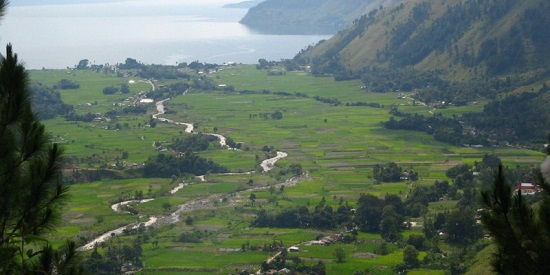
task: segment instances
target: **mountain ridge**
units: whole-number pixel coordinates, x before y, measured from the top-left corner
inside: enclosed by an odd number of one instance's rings
[[[483,72],[493,76],[514,73],[523,73],[544,68],[550,59],[550,51],[544,45],[550,45],[550,34],[543,29],[550,23],[550,18],[542,12],[550,7],[550,3],[541,0],[515,1],[510,0],[481,2],[472,0],[465,1],[453,0],[436,0],[432,1],[412,0],[399,2],[393,6],[372,12],[355,20],[352,26],[340,32],[330,39],[299,54],[297,58],[303,62],[310,63],[322,72],[332,71],[321,67],[335,67],[329,64],[336,62],[342,69],[357,72],[369,66],[390,67],[411,67],[422,70],[444,70],[456,79],[466,78]]]
[[[355,20],[353,25],[329,39],[301,51],[294,59],[297,64],[310,69],[313,74],[319,76],[334,76],[337,80],[361,79],[364,89],[371,92],[397,92],[410,94],[415,103],[434,106],[433,119],[441,122],[439,126],[433,125],[432,117],[416,116],[395,111],[396,116],[403,116],[385,124],[388,129],[424,130],[433,134],[436,139],[454,144],[480,144],[491,146],[502,144],[528,144],[534,148],[544,142],[550,125],[550,114],[547,107],[550,97],[549,89],[550,77],[550,33],[546,30],[550,23],[550,16],[546,12],[550,7],[550,2],[542,0],[527,0],[518,2],[511,0],[431,0],[401,1],[390,7],[374,11]],[[452,118],[454,128],[440,116],[436,118],[436,110],[452,106],[464,106],[486,101],[483,111]]]
[[[265,0],[248,0],[250,1],[245,1],[236,3],[232,3],[223,5],[223,8],[231,8],[244,9],[248,9],[253,7],[264,1]]]
[[[382,5],[388,5],[398,0],[350,0],[346,1],[330,0],[304,0],[300,1],[288,0],[267,0],[251,8],[247,14],[242,18],[240,22],[250,28],[265,33],[288,34],[333,34],[343,29],[351,24],[354,19],[373,10],[378,8]]]

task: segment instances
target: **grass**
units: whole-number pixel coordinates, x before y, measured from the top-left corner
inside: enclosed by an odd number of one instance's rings
[[[416,270],[411,270],[406,274],[417,275],[443,275],[447,274],[447,271],[443,270],[436,270],[418,269],[414,269]]]
[[[456,208],[457,201],[449,200],[448,201],[430,202],[429,205],[429,211],[433,213],[443,213],[451,210]]]
[[[389,119],[389,106],[398,104],[401,111],[423,113],[431,111],[425,107],[408,105],[408,100],[399,99],[393,93],[381,94],[366,93],[358,80],[336,82],[331,78],[315,78],[303,72],[289,72],[281,76],[272,76],[251,66],[238,66],[210,76],[219,84],[231,85],[237,90],[249,90],[300,93],[308,97],[268,94],[242,94],[219,91],[202,92],[197,90],[172,98],[165,105],[175,112],[164,116],[177,121],[197,123],[197,132],[217,132],[243,143],[243,151],[229,151],[212,144],[209,150],[197,153],[223,165],[235,172],[255,170],[259,161],[267,158],[261,147],[269,146],[290,154],[271,172],[246,175],[206,175],[204,182],[192,177],[185,179],[141,179],[109,180],[71,185],[71,201],[63,215],[63,226],[51,237],[57,242],[67,237],[81,241],[102,232],[136,221],[137,217],[126,213],[115,213],[109,208],[113,202],[132,198],[139,190],[146,196],[156,196],[154,201],[134,206],[141,215],[165,215],[182,203],[218,194],[217,209],[200,209],[182,214],[183,219],[189,215],[195,220],[192,226],[180,223],[155,229],[150,235],[152,240],[159,240],[159,248],[152,248],[150,242],[143,244],[144,274],[205,274],[201,268],[210,268],[213,273],[225,274],[248,268],[254,269],[267,259],[269,253],[260,251],[224,252],[220,248],[240,248],[242,244],[261,245],[282,241],[286,245],[299,244],[333,232],[298,229],[256,228],[249,226],[259,208],[279,212],[283,207],[316,206],[324,197],[328,206],[337,207],[342,199],[354,206],[360,193],[379,195],[396,194],[406,198],[409,182],[375,184],[372,178],[372,166],[392,161],[419,172],[418,185],[431,185],[437,180],[448,180],[444,171],[460,163],[473,164],[487,154],[500,156],[505,165],[534,165],[542,160],[542,153],[522,149],[457,147],[435,141],[425,133],[406,131],[386,131],[379,122]],[[134,115],[121,113],[115,122],[68,122],[61,118],[44,121],[55,142],[64,143],[67,157],[73,160],[76,167],[93,170],[105,162],[110,166],[121,160],[123,150],[129,153],[124,162],[139,165],[158,152],[153,143],[169,146],[173,139],[185,135],[183,126],[158,122],[155,128],[144,127],[156,110],[150,105],[146,114]],[[104,96],[103,87],[128,83],[128,78],[87,71],[42,70],[29,72],[32,79],[50,85],[65,78],[81,83],[80,89],[61,91],[63,101],[76,106],[77,112],[103,113],[112,109],[121,110],[122,106],[113,106],[113,103],[128,104],[125,100],[151,88],[149,84],[140,82],[131,85],[131,94]],[[391,244],[390,254],[372,259],[361,257],[357,253],[371,253],[379,246],[380,234],[359,233],[360,243],[342,246],[347,254],[345,263],[335,263],[333,254],[335,246],[323,247],[300,246],[307,251],[299,254],[315,265],[320,258],[326,263],[327,274],[351,274],[358,270],[368,270],[376,274],[392,274],[394,266],[402,261],[402,252]],[[299,163],[312,179],[271,194],[268,190],[238,192],[249,188],[270,186],[285,181],[279,172],[293,163]],[[206,231],[211,235],[200,244],[175,243],[175,236],[190,230]],[[437,110],[447,116],[480,109],[480,104]],[[429,204],[430,212],[443,212],[454,208],[457,201],[441,201]],[[348,107],[344,103],[360,102],[378,102],[384,108]],[[332,106],[316,101],[313,96],[338,99],[344,105]],[[197,183],[186,187],[171,196],[166,193],[181,181]],[[260,114],[270,114],[277,111],[284,113],[282,120],[260,118]],[[253,192],[257,197],[258,205],[250,208],[248,196]],[[413,270],[417,274],[440,274],[441,271]],[[419,232],[419,228],[402,233],[404,237]],[[122,125],[121,129],[113,130],[116,123]],[[267,202],[275,196],[277,204]],[[162,209],[168,202],[170,210]]]
[[[496,274],[492,269],[492,267],[488,264],[493,257],[494,253],[496,253],[496,249],[494,245],[489,245],[480,251],[473,260],[473,262],[466,274],[470,274],[491,275]]]

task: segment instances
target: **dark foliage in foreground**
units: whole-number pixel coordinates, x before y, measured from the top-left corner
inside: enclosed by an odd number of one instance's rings
[[[61,213],[61,207],[66,203],[68,188],[62,181],[61,175],[63,151],[57,144],[51,144],[46,133],[45,128],[40,122],[36,114],[32,111],[27,72],[18,60],[17,55],[12,52],[12,47],[8,44],[6,56],[0,60],[0,191],[1,195],[0,200],[0,274],[77,274],[79,270],[75,244],[69,243],[55,251],[43,236],[57,226]],[[0,15],[5,6],[5,2],[0,0]]]
[[[482,219],[484,225],[491,235],[497,247],[492,263],[494,270],[500,274],[546,274],[550,268],[550,185],[540,175],[537,184],[542,190],[542,199],[535,204],[531,205],[527,202],[526,196],[519,195],[513,191],[504,174],[501,165],[490,190],[482,193],[484,208]],[[544,169],[543,173],[548,173],[548,168]]]

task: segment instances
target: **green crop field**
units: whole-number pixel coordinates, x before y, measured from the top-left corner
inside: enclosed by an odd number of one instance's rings
[[[153,87],[144,79],[88,71],[44,70],[30,72],[32,80],[50,86],[65,78],[81,84],[80,89],[60,91],[63,101],[76,107],[76,113],[119,111],[116,121],[70,122],[61,117],[43,121],[54,142],[62,143],[72,164],[67,170],[95,171],[101,168],[108,170],[121,178],[72,184],[71,189],[71,202],[67,205],[60,229],[51,235],[57,245],[65,238],[74,239],[81,244],[104,232],[138,221],[143,222],[151,216],[167,216],[183,204],[201,201],[202,205],[181,210],[180,222],[160,224],[148,230],[148,241],[142,243],[143,274],[227,274],[246,269],[255,270],[273,253],[260,250],[237,251],[244,245],[262,247],[278,241],[286,246],[299,245],[302,251],[294,254],[313,266],[319,261],[325,262],[328,274],[351,274],[358,270],[368,270],[375,274],[393,274],[395,266],[403,261],[403,251],[396,246],[389,244],[390,254],[367,257],[379,248],[382,238],[377,234],[359,233],[359,243],[325,246],[305,246],[306,242],[339,232],[307,229],[255,228],[250,225],[260,209],[277,212],[289,207],[315,206],[325,198],[326,204],[336,209],[342,199],[354,207],[360,194],[372,194],[379,197],[394,193],[404,199],[413,186],[428,186],[447,179],[446,170],[462,163],[473,164],[480,161],[485,154],[495,154],[508,166],[534,166],[543,159],[543,153],[517,148],[478,148],[454,146],[436,141],[429,134],[407,131],[388,131],[380,123],[389,119],[389,109],[393,104],[405,112],[428,114],[432,110],[424,106],[413,106],[411,98],[401,99],[393,93],[378,94],[364,92],[359,80],[345,81],[314,77],[304,72],[291,72],[278,76],[271,76],[253,66],[240,65],[208,75],[216,84],[234,87],[235,91],[191,89],[189,93],[172,98],[164,104],[171,112],[162,116],[177,122],[195,123],[195,132],[218,133],[242,144],[241,150],[227,150],[212,142],[207,150],[196,153],[226,167],[235,174],[206,174],[203,180],[193,177],[141,178],[140,168],[147,159],[160,153],[160,149],[187,135],[184,125],[159,122],[153,127],[149,127],[151,116],[157,112],[154,104],[147,105],[147,114],[127,114],[119,112],[143,91],[150,91]],[[414,185],[409,181],[378,183],[373,179],[373,166],[394,162],[402,167],[419,172],[419,179]],[[259,172],[259,162],[269,157],[262,150],[264,146],[288,153],[288,157],[277,162],[273,171],[265,173]],[[116,213],[110,208],[113,203],[134,198],[137,193],[154,201],[130,205],[140,214]],[[281,188],[277,185],[291,177],[281,172],[292,164],[299,164],[308,174],[298,182]],[[134,79],[128,95],[103,95],[103,88],[125,84]],[[435,110],[447,116],[480,110],[482,103],[476,105]],[[185,243],[177,240],[181,232],[202,232],[205,236],[200,243]],[[445,200],[429,204],[429,211],[436,213],[453,209],[457,202]],[[344,263],[337,263],[333,254],[336,247],[344,248],[346,256]],[[345,106],[354,102],[380,103],[381,108]],[[315,100],[315,96],[339,100],[343,104],[334,106]],[[409,274],[443,274],[442,270],[413,270]],[[402,233],[405,238],[414,233],[422,233],[420,226]],[[180,182],[191,183],[174,193],[170,193]],[[282,119],[273,119],[270,115],[277,111],[282,113]],[[161,81],[153,85],[167,85],[176,81]],[[192,225],[182,222],[189,217],[193,219]],[[123,242],[131,236],[121,236],[118,241]],[[258,91],[254,93],[234,92],[243,90]],[[253,193],[256,199],[253,203],[250,198]]]

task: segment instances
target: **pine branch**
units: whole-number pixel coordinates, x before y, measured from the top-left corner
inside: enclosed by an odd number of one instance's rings
[[[526,207],[519,193],[514,200],[510,186],[506,182],[501,164],[492,185],[490,192],[482,192],[482,197],[486,210],[482,217],[483,223],[495,238],[499,251],[493,264],[495,271],[513,274],[514,271],[503,269],[502,264],[509,267],[517,268],[521,266],[525,270],[530,270],[534,271],[538,269],[535,262],[528,251],[524,246],[525,233],[521,229],[531,231],[532,229],[520,223],[532,221],[532,219],[528,219],[529,211]],[[518,256],[520,261],[514,261]]]

